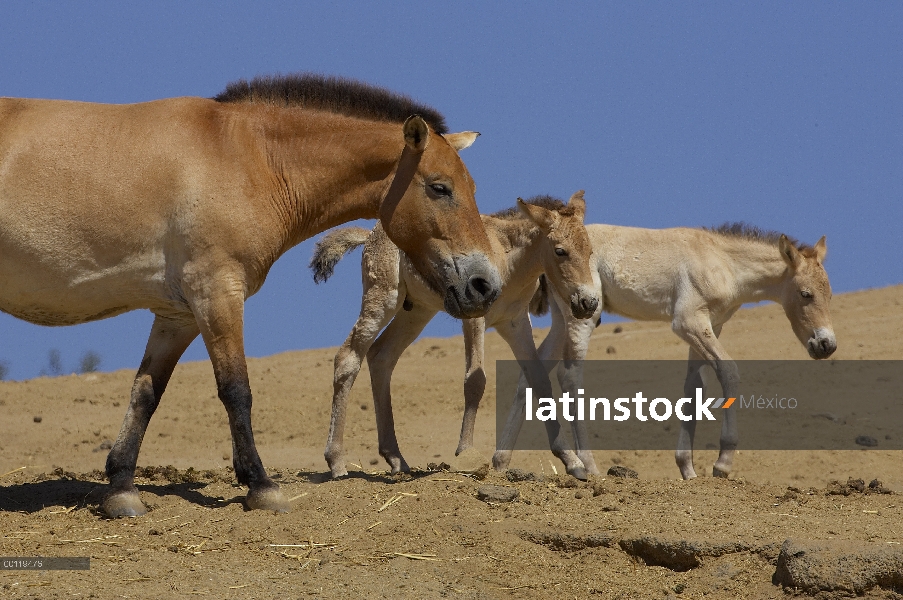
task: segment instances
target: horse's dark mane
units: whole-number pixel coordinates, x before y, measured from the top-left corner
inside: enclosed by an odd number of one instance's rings
[[[539,206],[557,212],[563,216],[573,216],[575,213],[575,209],[561,200],[549,195],[537,195],[524,201],[528,204]],[[528,218],[515,206],[510,208],[504,209],[491,214],[490,216],[507,220],[524,219]]]
[[[449,133],[443,115],[431,107],[418,103],[407,96],[351,79],[310,73],[299,73],[290,75],[258,76],[249,81],[242,79],[229,83],[224,91],[212,98],[216,101],[226,103],[255,102],[286,106],[296,106],[318,109],[345,115],[380,121],[403,122],[412,115],[419,115],[439,134]]]
[[[770,244],[777,245],[782,235],[786,235],[780,232],[769,230],[764,230],[755,226],[742,222],[728,222],[716,227],[703,227],[704,230],[728,237],[733,237],[746,239]],[[811,246],[801,242],[791,236],[787,236],[788,240],[800,251],[806,251],[811,250]]]

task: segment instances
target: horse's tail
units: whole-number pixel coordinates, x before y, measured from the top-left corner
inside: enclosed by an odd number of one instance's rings
[[[359,227],[346,227],[331,232],[317,242],[309,266],[313,273],[314,282],[318,284],[327,280],[332,276],[336,264],[350,251],[364,244],[372,231]]]
[[[548,280],[544,274],[539,276],[539,285],[529,304],[529,310],[532,315],[537,316],[542,316],[548,313],[549,309],[549,297]]]

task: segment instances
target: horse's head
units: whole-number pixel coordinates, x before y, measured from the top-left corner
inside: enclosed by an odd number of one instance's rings
[[[403,126],[405,146],[393,181],[379,211],[380,220],[388,237],[405,252],[419,272],[436,292],[444,295],[445,310],[455,318],[472,318],[484,315],[500,292],[501,280],[497,269],[490,260],[490,245],[475,202],[475,184],[457,152],[470,146],[479,134],[474,132],[440,135],[432,131],[420,116],[411,116]]]
[[[827,250],[824,236],[811,248],[798,249],[786,236],[782,235],[779,241],[779,249],[782,257],[787,265],[789,276],[785,281],[781,298],[781,303],[797,337],[806,347],[811,357],[815,359],[823,359],[829,357],[837,348],[836,340],[830,317],[829,305],[832,295],[829,279],[823,265]]]
[[[593,249],[584,224],[585,209],[584,192],[580,190],[572,196],[565,210],[551,210],[539,205],[529,204],[518,198],[518,206],[542,231],[547,239],[541,254],[545,275],[555,291],[561,297],[569,300],[574,318],[583,319],[593,316],[600,302],[598,287],[593,278],[593,271],[590,265],[590,257]]]

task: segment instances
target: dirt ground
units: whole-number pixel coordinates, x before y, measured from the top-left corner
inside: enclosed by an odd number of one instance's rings
[[[133,373],[125,371],[0,383],[0,556],[91,556],[90,571],[0,571],[1,597],[175,598],[356,597],[419,598],[777,598],[800,593],[773,583],[779,549],[785,540],[851,540],[891,549],[903,544],[903,453],[872,448],[855,451],[784,452],[740,451],[730,480],[709,478],[716,451],[696,452],[697,480],[680,482],[671,452],[596,452],[598,466],[623,465],[639,472],[639,480],[602,476],[585,483],[568,478],[549,452],[517,452],[510,467],[534,473],[535,480],[510,482],[503,473],[490,472],[483,480],[450,471],[428,471],[428,463],[453,463],[462,410],[463,344],[460,338],[420,340],[402,357],[392,384],[399,443],[414,472],[409,476],[391,478],[378,454],[368,375],[362,372],[354,389],[346,438],[351,477],[331,482],[322,453],[329,421],[334,348],[296,352],[250,361],[256,438],[262,459],[291,499],[292,511],[284,516],[243,510],[244,489],[234,483],[228,427],[208,362],[180,364],[148,431],[139,460],[138,487],[151,512],[136,519],[106,520],[96,510],[104,489],[103,463],[124,414]],[[835,360],[903,359],[903,285],[834,296],[832,309],[838,344]],[[724,328],[722,339],[735,359],[806,359],[779,306],[767,305],[741,310]],[[662,323],[626,323],[599,327],[593,338],[589,359],[686,359],[686,346]],[[494,448],[494,375],[491,369],[475,437],[479,452],[489,458]],[[676,565],[638,548],[650,540],[701,549],[690,564]],[[484,502],[476,490],[487,484],[516,488],[520,497],[511,503]],[[486,339],[487,363],[512,357],[504,343],[493,333]],[[885,493],[830,485],[850,479],[881,480]],[[864,592],[871,597],[903,597],[903,588],[887,583]]]

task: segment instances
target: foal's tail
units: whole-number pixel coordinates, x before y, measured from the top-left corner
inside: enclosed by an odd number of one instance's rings
[[[312,271],[315,283],[325,282],[333,274],[335,265],[350,251],[364,244],[372,231],[359,227],[348,227],[336,230],[328,234],[317,242],[309,266]]]
[[[548,280],[544,274],[539,276],[539,285],[529,304],[529,313],[535,316],[542,316],[548,313],[549,309],[549,297]]]

